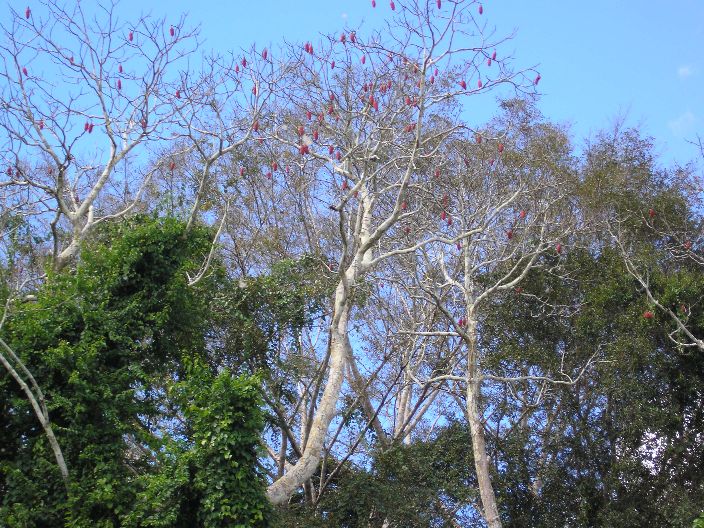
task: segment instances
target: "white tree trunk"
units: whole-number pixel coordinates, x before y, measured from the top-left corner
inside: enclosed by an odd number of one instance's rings
[[[467,389],[467,409],[472,442],[472,447],[477,477],[484,517],[489,528],[501,528],[502,524],[499,515],[495,495],[491,481],[489,461],[487,453],[483,426],[479,410],[478,401],[480,397],[480,386],[479,382],[469,381]]]
[[[43,394],[33,377],[21,361],[3,339],[0,339],[0,345],[10,354],[11,358],[17,362],[28,377],[38,394],[36,396],[34,393],[16,370],[1,352],[0,355],[0,361],[8,372],[17,382],[27,397],[44,431],[54,455],[65,486],[68,491],[69,475],[62,451],[53,431],[46,406],[45,406]]]
[[[269,486],[267,492],[269,500],[275,505],[284,504],[296,490],[312,477],[320,463],[325,440],[329,426],[335,414],[337,404],[345,376],[346,358],[351,352],[347,329],[349,312],[349,306],[348,293],[345,285],[342,281],[337,288],[335,298],[335,313],[331,329],[331,338],[329,371],[326,385],[317,410],[310,425],[310,429],[302,456],[284,475]]]
[[[466,395],[467,414],[471,436],[474,461],[484,518],[489,528],[501,528],[502,524],[499,515],[495,493],[491,482],[489,458],[487,452],[481,413],[479,409],[481,396],[481,382],[478,378],[480,373],[479,369],[476,342],[477,338],[476,331],[476,319],[470,317],[467,329],[467,336],[469,344],[467,374],[468,374]]]

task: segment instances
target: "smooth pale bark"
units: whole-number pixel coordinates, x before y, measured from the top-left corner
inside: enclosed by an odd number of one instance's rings
[[[9,362],[1,352],[0,355],[0,361],[8,372],[17,382],[27,397],[44,431],[53,452],[64,483],[68,491],[69,473],[60,446],[53,432],[42,393],[34,379],[21,361],[3,339],[0,338],[0,344],[20,366],[27,375],[38,393],[37,397],[24,380]]]
[[[361,401],[363,409],[368,420],[370,420],[372,428],[377,436],[378,440],[386,443],[387,435],[382,426],[377,413],[372,404],[367,392],[367,387],[364,379],[359,371],[353,356],[348,356],[348,365],[350,372],[350,383],[355,391],[358,395]]]
[[[342,281],[337,288],[335,296],[335,315],[331,329],[331,346],[329,368],[327,382],[317,410],[310,425],[310,429],[302,456],[284,475],[269,486],[267,492],[270,502],[275,505],[285,504],[295,491],[312,477],[320,463],[325,440],[329,426],[334,416],[344,380],[346,367],[346,358],[352,353],[347,331],[348,319],[350,309],[346,284]]]
[[[477,323],[475,317],[469,317],[466,340],[468,344],[468,355],[466,400],[467,414],[471,436],[474,461],[484,518],[489,528],[501,528],[502,524],[499,515],[495,493],[491,482],[489,458],[487,453],[482,415],[479,409],[481,397],[481,383],[479,379],[479,369],[476,343],[477,339],[476,330]]]

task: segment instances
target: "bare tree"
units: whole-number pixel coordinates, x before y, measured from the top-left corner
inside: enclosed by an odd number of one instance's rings
[[[270,114],[262,116],[276,159],[284,160],[300,183],[304,203],[297,209],[323,218],[325,232],[332,224],[337,232],[332,247],[338,279],[331,311],[329,354],[326,358],[322,393],[306,425],[309,432],[299,458],[269,488],[269,497],[276,505],[286,501],[294,491],[308,481],[319,466],[324,446],[349,371],[353,385],[362,386],[355,373],[356,352],[350,339],[355,291],[386,262],[444,243],[455,243],[474,234],[474,226],[463,227],[456,237],[439,231],[414,230],[412,236],[403,236],[407,227],[425,219],[429,210],[436,207],[431,188],[437,171],[452,171],[458,155],[452,145],[472,131],[462,119],[463,101],[505,83],[520,93],[524,85],[532,88],[534,79],[525,79],[524,72],[514,73],[493,51],[498,42],[485,35],[478,2],[453,2],[439,8],[435,2],[399,2],[384,32],[365,37],[352,30],[294,49],[289,61],[297,64],[281,81]],[[493,148],[501,150],[499,137],[487,137]],[[400,408],[407,408],[408,392],[401,396]],[[293,176],[286,174],[280,186],[285,187]],[[309,222],[315,231],[322,220]],[[412,421],[410,414],[401,417],[401,422]],[[407,432],[402,424],[397,431],[400,436]]]
[[[567,193],[575,186],[568,141],[560,131],[530,120],[523,104],[513,100],[505,104],[508,111],[504,121],[469,138],[454,141],[445,153],[445,158],[454,161],[430,186],[421,187],[415,194],[430,192],[436,202],[424,209],[423,222],[412,228],[435,234],[439,223],[441,236],[419,248],[414,259],[406,263],[408,274],[416,284],[410,295],[436,308],[440,316],[437,321],[430,320],[407,333],[436,342],[433,353],[420,358],[425,367],[411,373],[420,386],[441,382],[455,384],[463,397],[455,396],[468,423],[484,518],[490,527],[502,526],[491,480],[492,468],[485,441],[485,417],[482,387],[485,383],[509,384],[532,379],[532,375],[492,374],[485,371],[483,352],[479,346],[483,318],[493,299],[508,291],[521,293],[520,284],[531,269],[556,265],[574,223]],[[568,373],[560,372],[554,380],[547,374],[534,377],[536,382],[573,382]]]
[[[198,44],[195,32],[185,30],[182,18],[171,25],[165,21],[144,17],[132,23],[120,22],[113,3],[100,4],[91,9],[77,2],[71,10],[56,1],[48,0],[42,12],[13,13],[8,26],[3,27],[1,79],[2,83],[0,129],[3,133],[1,155],[6,165],[4,185],[24,187],[35,196],[36,203],[53,236],[54,269],[63,268],[78,252],[82,241],[102,221],[128,213],[137,202],[154,169],[144,171],[137,148],[168,137],[176,116],[173,100],[178,98],[177,63],[192,52]],[[113,194],[111,212],[97,209],[105,190],[111,188],[122,190],[122,196]],[[61,232],[65,221],[68,233]]]

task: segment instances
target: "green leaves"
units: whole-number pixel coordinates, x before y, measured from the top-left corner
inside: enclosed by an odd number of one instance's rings
[[[37,302],[24,305],[11,315],[2,331],[44,389],[54,429],[69,467],[70,491],[67,498],[42,433],[22,394],[10,383],[0,383],[0,446],[0,471],[2,475],[0,522],[3,526],[145,527],[150,526],[263,526],[268,511],[263,482],[257,468],[259,436],[262,425],[257,380],[232,376],[225,370],[216,375],[208,365],[206,338],[210,325],[213,294],[225,278],[216,265],[210,277],[194,288],[187,285],[187,272],[199,269],[212,237],[205,229],[196,227],[186,235],[183,224],[175,220],[137,217],[106,227],[85,247],[75,270],[49,275],[37,295]]]

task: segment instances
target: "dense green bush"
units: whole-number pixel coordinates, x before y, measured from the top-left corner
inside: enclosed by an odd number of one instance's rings
[[[0,523],[9,527],[265,526],[268,508],[256,460],[262,423],[257,379],[238,377],[211,365],[206,352],[211,308],[224,276],[218,269],[197,287],[188,287],[186,271],[197,270],[210,245],[211,233],[199,227],[186,233],[183,223],[170,219],[137,218],[105,228],[84,250],[74,270],[49,275],[36,295],[37,302],[22,304],[15,309],[3,328],[3,337],[26,364],[45,392],[53,425],[70,473],[68,496],[42,430],[23,393],[10,377],[0,377]]]

